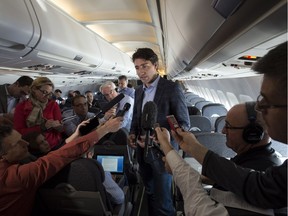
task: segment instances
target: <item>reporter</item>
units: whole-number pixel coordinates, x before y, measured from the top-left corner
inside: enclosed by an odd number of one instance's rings
[[[170,142],[170,135],[168,130],[165,128],[156,127],[155,130],[157,134],[157,138],[165,155],[165,162],[168,163],[173,175],[173,179],[180,190],[183,197],[184,203],[184,207],[185,215],[197,215],[202,216],[219,215],[224,216],[229,215],[225,207],[220,203],[218,203],[211,199],[207,192],[203,188],[201,181],[201,175],[194,169],[185,161],[181,157],[174,149]],[[187,134],[191,132],[185,132],[185,135],[189,136]],[[187,147],[186,145],[182,147]],[[181,129],[178,130],[181,131]]]
[[[202,174],[212,180],[220,186],[236,194],[251,204],[263,208],[281,208],[287,206],[287,159],[282,165],[268,168],[265,172],[261,172],[236,166],[234,163],[210,151],[198,142],[193,134],[177,129],[177,133],[172,133],[182,149],[196,159],[202,166]],[[273,139],[287,144],[287,41],[270,51],[255,64],[254,70],[264,75],[260,94],[257,99],[256,110],[262,113],[263,118],[267,126],[268,133]]]
[[[27,147],[28,143],[21,138],[21,134],[12,128],[12,126],[8,124],[4,124],[0,126],[0,185],[0,215],[7,216],[13,215],[26,216],[30,215],[37,189],[46,181],[53,176],[66,165],[72,161],[80,157],[94,145],[105,135],[110,132],[115,132],[119,129],[123,118],[119,117],[108,120],[106,123],[90,133],[80,138],[79,126],[75,135],[76,139],[66,144],[57,150],[51,152],[45,156],[41,157],[34,162],[22,165],[19,164],[19,161],[27,157],[28,151]]]

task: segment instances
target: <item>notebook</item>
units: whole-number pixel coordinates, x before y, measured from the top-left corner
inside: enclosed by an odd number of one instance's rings
[[[124,156],[122,155],[97,155],[96,158],[99,163],[101,163],[104,170],[104,171],[108,171],[112,173],[113,174],[123,174],[124,172]]]

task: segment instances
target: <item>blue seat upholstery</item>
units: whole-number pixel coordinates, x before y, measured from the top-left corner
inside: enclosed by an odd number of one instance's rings
[[[197,139],[201,144],[205,146],[210,150],[218,154],[223,157],[230,158],[235,156],[236,154],[235,152],[226,146],[226,137],[224,134],[218,133],[204,132],[202,133],[196,133],[195,135]]]
[[[223,128],[224,128],[225,124],[226,114],[225,116],[221,116],[217,118],[216,117],[214,128],[215,128],[214,131],[217,132],[221,133]]]
[[[189,131],[194,132],[211,132],[211,123],[210,119],[204,116],[196,115],[191,115],[190,118],[190,127]]]

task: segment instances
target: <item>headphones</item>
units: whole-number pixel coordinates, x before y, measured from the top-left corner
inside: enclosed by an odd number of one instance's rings
[[[255,109],[256,102],[246,102],[245,105],[246,105],[246,109],[248,116],[249,124],[244,128],[243,133],[242,135],[244,140],[248,143],[253,144],[260,142],[263,139],[264,135],[264,131],[262,126],[257,123],[256,124],[257,117],[257,113]]]

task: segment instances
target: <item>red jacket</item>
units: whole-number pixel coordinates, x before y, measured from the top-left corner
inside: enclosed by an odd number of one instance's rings
[[[47,180],[56,174],[61,169],[69,163],[78,158],[99,140],[97,130],[87,135],[79,138],[71,142],[66,144],[59,149],[51,152],[47,155],[39,158],[37,161],[22,165],[18,164],[11,164],[5,161],[0,161],[0,216],[30,216],[37,189]]]
[[[15,109],[14,118],[14,126],[15,130],[16,130],[23,135],[29,132],[34,131],[40,131],[41,133],[41,129],[39,125],[31,127],[27,127],[26,120],[33,108],[33,106],[30,100],[29,99],[27,100],[22,102],[17,105]],[[43,117],[48,120],[50,119],[54,120],[58,120],[61,121],[62,115],[61,117],[61,112],[58,104],[53,100],[49,100],[44,110],[43,111]],[[45,132],[45,137],[51,147],[52,148],[60,144],[60,143],[62,139],[62,134],[56,130],[52,129]]]

